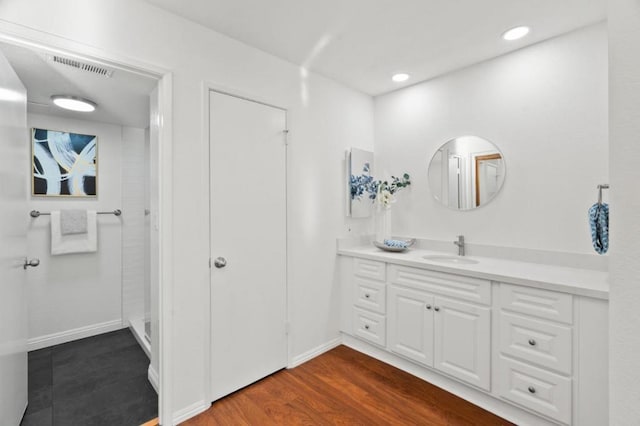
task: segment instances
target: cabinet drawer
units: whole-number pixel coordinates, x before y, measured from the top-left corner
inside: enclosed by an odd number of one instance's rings
[[[570,375],[572,363],[572,327],[558,325],[531,318],[525,317],[504,312],[500,312],[500,348],[501,352],[541,366],[552,369],[564,374]]]
[[[386,281],[386,276],[385,269],[386,264],[383,262],[368,260],[366,259],[354,258],[354,275],[361,277],[374,279],[380,281]]]
[[[384,283],[358,277],[355,277],[354,281],[355,297],[355,305],[382,314],[386,313],[386,287]]]
[[[528,287],[511,285],[502,283],[500,286],[500,303],[502,308],[549,320],[570,324],[573,322],[572,296],[568,294]]]
[[[554,374],[545,370],[540,369],[500,356],[499,375],[500,396],[505,399],[566,424],[571,424],[571,379]]]
[[[381,346],[385,346],[386,342],[386,326],[385,317],[374,313],[362,310],[358,308],[354,308],[354,334],[359,337]]]
[[[460,300],[469,301],[487,305],[491,304],[491,282],[486,280],[452,274],[443,273],[416,268],[394,265],[389,265],[389,272],[390,280],[392,283],[453,297]]]

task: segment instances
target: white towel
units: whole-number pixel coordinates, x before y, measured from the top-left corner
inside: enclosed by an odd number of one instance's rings
[[[87,232],[82,234],[71,234],[63,235],[61,230],[60,211],[51,211],[51,255],[57,255],[73,253],[97,252],[97,212],[89,210],[87,213]]]
[[[87,233],[88,229],[87,210],[61,210],[60,213],[61,227],[61,231],[62,235],[77,234],[82,234]]]

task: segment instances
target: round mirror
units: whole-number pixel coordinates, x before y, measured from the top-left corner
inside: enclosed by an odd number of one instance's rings
[[[504,182],[506,168],[503,155],[493,143],[485,139],[475,136],[462,136],[451,140],[442,145],[435,153],[429,165],[428,176],[430,189],[434,197],[444,205],[457,210],[470,210],[490,202],[499,192]]]

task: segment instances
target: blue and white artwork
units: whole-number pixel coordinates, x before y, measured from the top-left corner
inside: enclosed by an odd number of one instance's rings
[[[371,215],[373,200],[375,197],[375,188],[376,182],[372,177],[373,152],[352,148],[347,156],[348,172],[349,198],[347,202],[348,208],[348,215],[355,218],[367,217]]]
[[[32,192],[33,196],[60,196],[83,197],[95,197],[97,193],[96,177],[97,173],[97,137],[93,135],[87,135],[75,133],[33,128],[32,133],[33,165]]]

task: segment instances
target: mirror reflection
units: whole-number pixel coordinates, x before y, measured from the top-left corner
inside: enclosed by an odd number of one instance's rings
[[[504,182],[506,169],[503,155],[493,143],[485,139],[475,136],[462,136],[451,140],[442,145],[435,153],[429,165],[428,175],[430,189],[434,197],[444,205],[457,210],[470,210],[490,202],[500,190]]]

